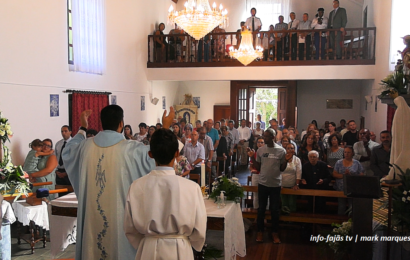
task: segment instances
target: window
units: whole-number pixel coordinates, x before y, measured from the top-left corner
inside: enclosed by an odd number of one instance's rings
[[[250,10],[254,7],[257,11],[256,16],[260,18],[262,22],[262,30],[269,30],[270,25],[276,26],[274,25],[279,22],[278,19],[279,15],[283,15],[285,19],[285,23],[289,19],[290,7],[290,0],[247,0],[246,3],[247,17],[251,16],[250,15]]]
[[[402,37],[406,35],[410,34],[410,29],[406,26],[407,22],[407,12],[410,8],[410,1],[406,0],[393,0],[392,5],[391,27],[390,46],[390,65],[389,67],[391,71],[394,71],[394,67],[398,59],[401,59],[401,55],[398,52],[398,50],[402,51],[405,47]]]
[[[68,48],[69,65],[70,71],[75,71],[96,74],[103,74],[105,67],[105,0],[67,0],[68,2]]]
[[[74,64],[73,47],[73,41],[72,22],[72,17],[71,12],[72,14],[71,0],[67,0],[67,18],[68,36],[68,63],[72,65]]]

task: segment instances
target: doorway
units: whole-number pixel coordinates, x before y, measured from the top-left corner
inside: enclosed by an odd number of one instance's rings
[[[254,127],[257,120],[257,115],[260,114],[261,116],[261,121],[266,123],[267,128],[269,124],[269,120],[273,118],[278,119],[278,88],[272,87],[273,88],[263,87],[250,88],[251,94],[251,103],[249,111],[249,120]]]
[[[257,104],[256,99],[261,98],[256,95],[258,89],[267,89],[271,89],[272,100],[276,100],[276,112],[276,117],[267,118],[270,116],[275,115],[275,113],[271,111],[270,115],[265,115],[267,127],[269,119],[276,118],[280,123],[283,118],[286,118],[286,126],[290,125],[295,126],[296,112],[296,81],[231,81],[231,119],[233,119],[238,127],[238,120],[244,119],[254,124],[257,113]],[[275,103],[275,101],[268,101],[271,103]],[[275,92],[277,96],[272,96]],[[272,91],[276,89],[276,92]],[[268,98],[264,100],[271,99]]]

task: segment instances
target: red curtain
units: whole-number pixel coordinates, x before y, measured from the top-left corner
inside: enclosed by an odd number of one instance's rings
[[[390,131],[391,131],[392,125],[392,123],[396,109],[395,109],[390,106],[388,106],[387,113],[387,130]]]
[[[103,108],[109,105],[108,95],[104,94],[98,94],[76,93],[72,93],[72,129],[73,137],[78,131],[81,123],[80,120],[80,115],[84,110],[91,109],[92,113],[88,120],[88,129],[94,129],[98,131],[102,131],[102,128],[100,118],[100,113]]]

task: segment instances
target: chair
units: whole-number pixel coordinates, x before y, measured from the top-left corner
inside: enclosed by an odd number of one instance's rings
[[[246,196],[244,201],[245,203],[245,208],[252,208],[253,206],[253,192],[247,191],[246,192]],[[247,177],[247,186],[252,186],[252,175],[251,175]]]
[[[237,170],[238,163],[238,159],[237,152],[238,152],[237,148],[234,148],[233,150],[233,154],[231,160],[231,175],[235,175],[235,174]],[[235,168],[236,165],[236,170]]]
[[[222,163],[222,167],[220,167],[219,167],[218,176],[222,175],[223,174],[227,175],[226,171],[225,173],[226,163],[226,157],[220,156],[218,156],[216,160],[216,162],[217,162],[219,166],[221,166]]]
[[[191,180],[197,183],[201,186],[200,181],[201,181],[200,174],[189,174],[190,178],[190,180]]]

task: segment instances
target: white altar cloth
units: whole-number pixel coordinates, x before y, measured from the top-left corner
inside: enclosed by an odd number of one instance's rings
[[[244,226],[240,204],[237,204],[231,201],[227,201],[225,207],[221,209],[217,209],[217,204],[211,199],[206,199],[204,200],[208,218],[209,217],[220,218],[224,218],[224,256],[226,260],[232,260],[236,259],[236,255],[243,257],[246,255],[246,250],[245,233]]]
[[[32,206],[27,203],[24,201],[15,201],[12,205],[15,215],[17,218],[19,222],[23,223],[24,226],[29,226],[30,221],[32,221],[37,225],[43,228],[44,229],[49,230],[49,221],[47,205],[43,200],[42,205]]]
[[[62,251],[63,251],[71,244],[76,243],[77,219],[76,217],[70,217],[54,215],[50,215],[50,231],[51,251],[51,255],[53,258]],[[71,193],[56,199],[50,202],[51,206],[70,208],[78,208],[78,202],[75,193]]]

